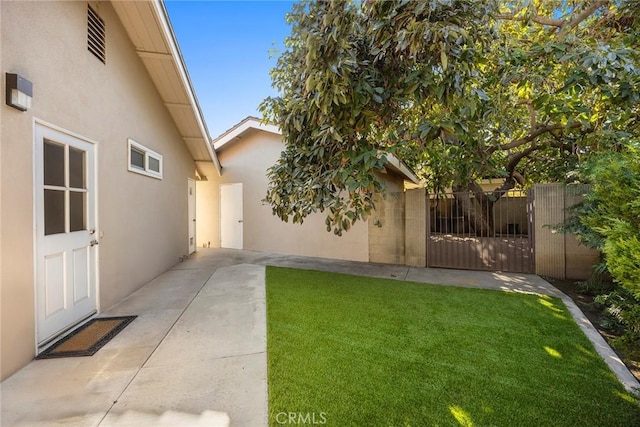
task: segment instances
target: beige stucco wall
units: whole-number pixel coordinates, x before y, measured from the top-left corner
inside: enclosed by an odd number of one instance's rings
[[[4,72],[17,72],[34,83],[33,109],[23,113],[2,104],[1,222],[2,294],[1,302],[2,332],[1,374],[3,379],[27,363],[35,354],[33,163],[34,118],[39,119],[97,141],[98,183],[98,231],[102,236],[99,247],[99,307],[108,308],[175,263],[188,251],[187,206],[187,177],[193,177],[194,164],[158,94],[110,4],[102,2],[95,7],[106,24],[106,66],[87,51],[87,2],[0,2],[2,81],[4,90]],[[127,141],[129,137],[164,156],[164,180],[158,180],[127,171]]]
[[[426,228],[427,224],[426,211],[426,193],[424,188],[407,190],[405,194],[405,264],[410,266],[421,267],[426,267],[426,249],[427,245],[426,240]]]
[[[538,184],[533,187],[535,212],[535,260],[536,274],[553,278],[565,279],[586,279],[591,276],[592,268],[598,261],[600,256],[598,252],[583,245],[578,242],[575,235],[556,231],[553,226],[563,223],[569,214],[568,208],[582,200],[583,196],[588,190],[588,186],[584,185]]]
[[[220,178],[212,162],[197,162],[198,169],[206,176],[207,180],[200,181],[196,181],[196,241],[198,247],[220,247],[219,218],[219,192]]]
[[[3,143],[2,145],[3,138],[2,127],[3,122],[4,108],[0,108],[0,334],[2,333],[1,326],[3,322],[2,313],[3,312],[1,303],[3,286],[3,267],[4,249],[2,243],[4,240],[3,215],[3,199],[2,195],[4,192],[2,183],[4,182],[3,169]],[[1,52],[2,52],[2,44],[1,40],[2,34],[2,9],[0,5],[0,78],[4,69]],[[5,83],[1,77],[2,82],[0,85],[1,90],[0,93],[5,93]],[[1,367],[2,363],[0,360],[0,381],[5,377]],[[0,358],[2,355],[1,353],[2,349],[2,340],[0,335]]]
[[[385,194],[376,196],[374,200],[376,207],[368,221],[369,245],[369,261],[380,263],[405,264],[405,204],[404,181],[394,174],[380,174],[379,178],[385,183]]]
[[[243,183],[243,212],[244,216],[243,249],[298,255],[351,260],[368,261],[368,246],[367,223],[360,222],[340,237],[326,231],[325,215],[320,213],[309,217],[301,224],[285,223],[272,214],[271,207],[262,203],[266,193],[268,181],[266,174],[267,169],[275,163],[284,147],[280,136],[272,133],[258,130],[250,130],[243,134],[242,139],[228,143],[218,154],[222,167],[222,176],[217,179],[210,173],[211,180],[197,183],[198,211],[197,239],[200,245],[210,242],[212,247],[220,245],[219,226],[219,185],[226,183]]]

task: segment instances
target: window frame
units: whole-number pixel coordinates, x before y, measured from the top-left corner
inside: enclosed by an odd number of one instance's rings
[[[128,171],[161,180],[163,179],[163,156],[155,151],[129,138],[127,147],[128,149],[127,153],[128,161]],[[144,167],[140,167],[136,165],[132,164],[132,155],[131,157],[132,150],[138,151],[144,155]],[[159,171],[155,171],[149,167],[151,157],[158,162],[159,167]]]

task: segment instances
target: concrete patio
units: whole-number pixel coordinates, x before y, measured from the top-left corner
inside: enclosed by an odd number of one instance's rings
[[[267,390],[265,266],[270,265],[328,271],[429,283],[535,293],[556,296],[563,300],[582,329],[627,389],[640,388],[638,383],[570,298],[536,275],[433,269],[341,261],[222,249],[201,249],[188,259],[158,277],[135,293],[100,315],[138,315],[137,319],[92,357],[35,360],[0,385],[1,426],[69,425],[78,426],[202,425],[211,426],[267,426]]]

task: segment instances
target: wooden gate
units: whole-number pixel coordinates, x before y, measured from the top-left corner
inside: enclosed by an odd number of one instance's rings
[[[464,205],[475,202],[474,196],[470,196],[466,193],[449,193],[437,196],[427,195],[427,267],[433,267],[530,273],[535,272],[534,259],[533,191],[512,190],[493,203],[484,203],[483,212],[476,212],[486,219],[484,225],[479,224],[477,219],[465,213]],[[491,198],[490,193],[485,194]]]

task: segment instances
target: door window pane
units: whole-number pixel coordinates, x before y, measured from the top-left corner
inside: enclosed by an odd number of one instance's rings
[[[85,152],[81,150],[75,148],[69,147],[69,186],[73,188],[85,188]]]
[[[85,207],[86,193],[82,192],[76,192],[72,191],[69,193],[70,199],[70,232],[78,231],[86,229],[86,211]]]
[[[63,191],[44,189],[44,217],[45,235],[57,234],[65,232],[65,192]]]
[[[45,140],[44,145],[44,185],[65,186],[65,177],[64,150],[64,146],[53,143]]]

